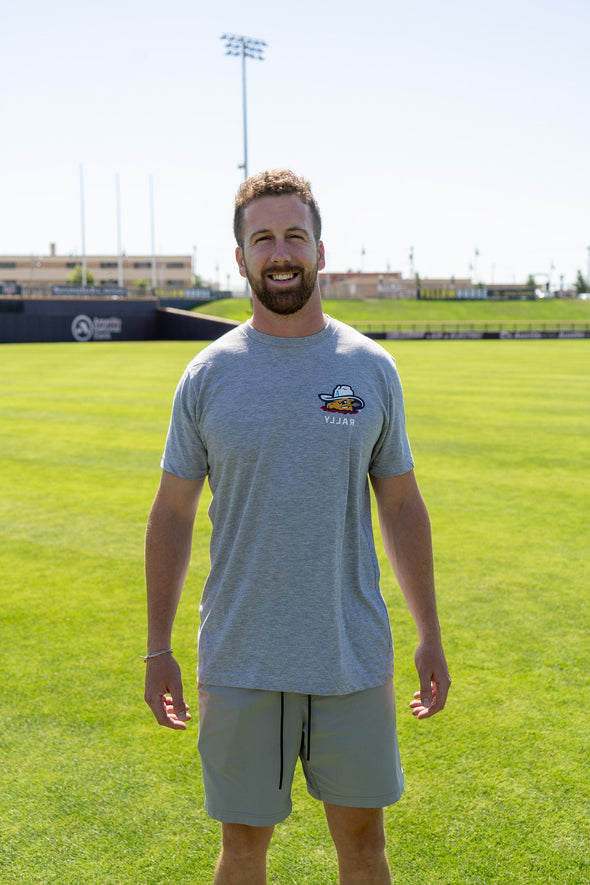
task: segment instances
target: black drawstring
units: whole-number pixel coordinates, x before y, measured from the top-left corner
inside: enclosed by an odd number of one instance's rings
[[[284,692],[281,692],[280,734],[280,765],[279,790],[282,790],[284,771]],[[312,715],[311,710],[312,700],[311,695],[308,695],[308,713],[307,736],[307,745],[306,760],[310,761],[311,735],[311,721]]]
[[[284,693],[281,691],[281,705],[280,728],[280,767],[279,790],[282,790],[284,761],[284,743],[283,739],[284,735]]]

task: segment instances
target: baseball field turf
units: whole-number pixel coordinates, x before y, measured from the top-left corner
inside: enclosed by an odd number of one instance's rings
[[[431,513],[440,610],[453,684],[446,710],[434,719],[417,723],[407,707],[417,684],[413,668],[414,628],[382,553],[382,584],[394,629],[399,730],[407,793],[386,815],[393,880],[400,885],[582,885],[590,880],[590,772],[588,555],[589,537],[590,342],[584,341],[387,342],[399,365],[418,479]],[[159,477],[159,464],[175,382],[201,343],[125,343],[6,345],[0,351],[1,474],[0,519],[0,653],[1,693],[0,882],[48,885],[209,885],[219,846],[218,825],[205,815],[196,745],[196,637],[200,588],[208,568],[206,500],[199,509],[191,568],[173,641],[194,715],[186,734],[160,729],[143,701],[145,618],[142,553],[145,522]],[[299,772],[291,818],[277,829],[269,857],[269,884],[322,885],[336,882],[336,861],[319,805],[308,798]]]

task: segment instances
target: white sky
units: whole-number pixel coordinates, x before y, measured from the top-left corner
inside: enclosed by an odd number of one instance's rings
[[[0,254],[46,254],[54,241],[59,254],[81,254],[80,165],[84,171],[86,253],[117,252],[116,175],[120,178],[122,243],[126,253],[151,253],[149,178],[154,182],[156,251],[196,255],[197,272],[206,278],[239,288],[231,226],[234,196],[243,176],[241,60],[225,55],[222,33],[242,34],[267,41],[265,60],[247,62],[249,172],[285,165],[310,179],[323,214],[328,270],[410,271],[409,250],[414,249],[416,271],[422,276],[468,276],[474,262],[479,280],[522,283],[532,271],[573,282],[578,267],[587,273],[590,236],[590,0],[447,0],[362,0],[300,0],[295,4],[252,0],[155,2],[151,0],[104,0],[93,4],[64,0],[4,3],[0,12],[0,108]]]

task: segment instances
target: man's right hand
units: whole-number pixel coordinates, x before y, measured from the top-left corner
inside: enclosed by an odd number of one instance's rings
[[[188,705],[184,702],[182,680],[180,667],[170,653],[146,660],[146,673],[144,698],[160,725],[178,730],[187,730],[186,722],[191,719]]]

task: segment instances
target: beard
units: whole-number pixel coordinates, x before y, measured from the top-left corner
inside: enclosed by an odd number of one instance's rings
[[[296,313],[307,304],[313,293],[317,282],[318,268],[317,260],[314,266],[306,269],[298,267],[273,268],[273,274],[293,272],[297,274],[291,285],[273,288],[266,275],[255,276],[251,273],[244,259],[244,265],[248,281],[254,295],[263,306],[273,313],[280,315],[288,315]]]

